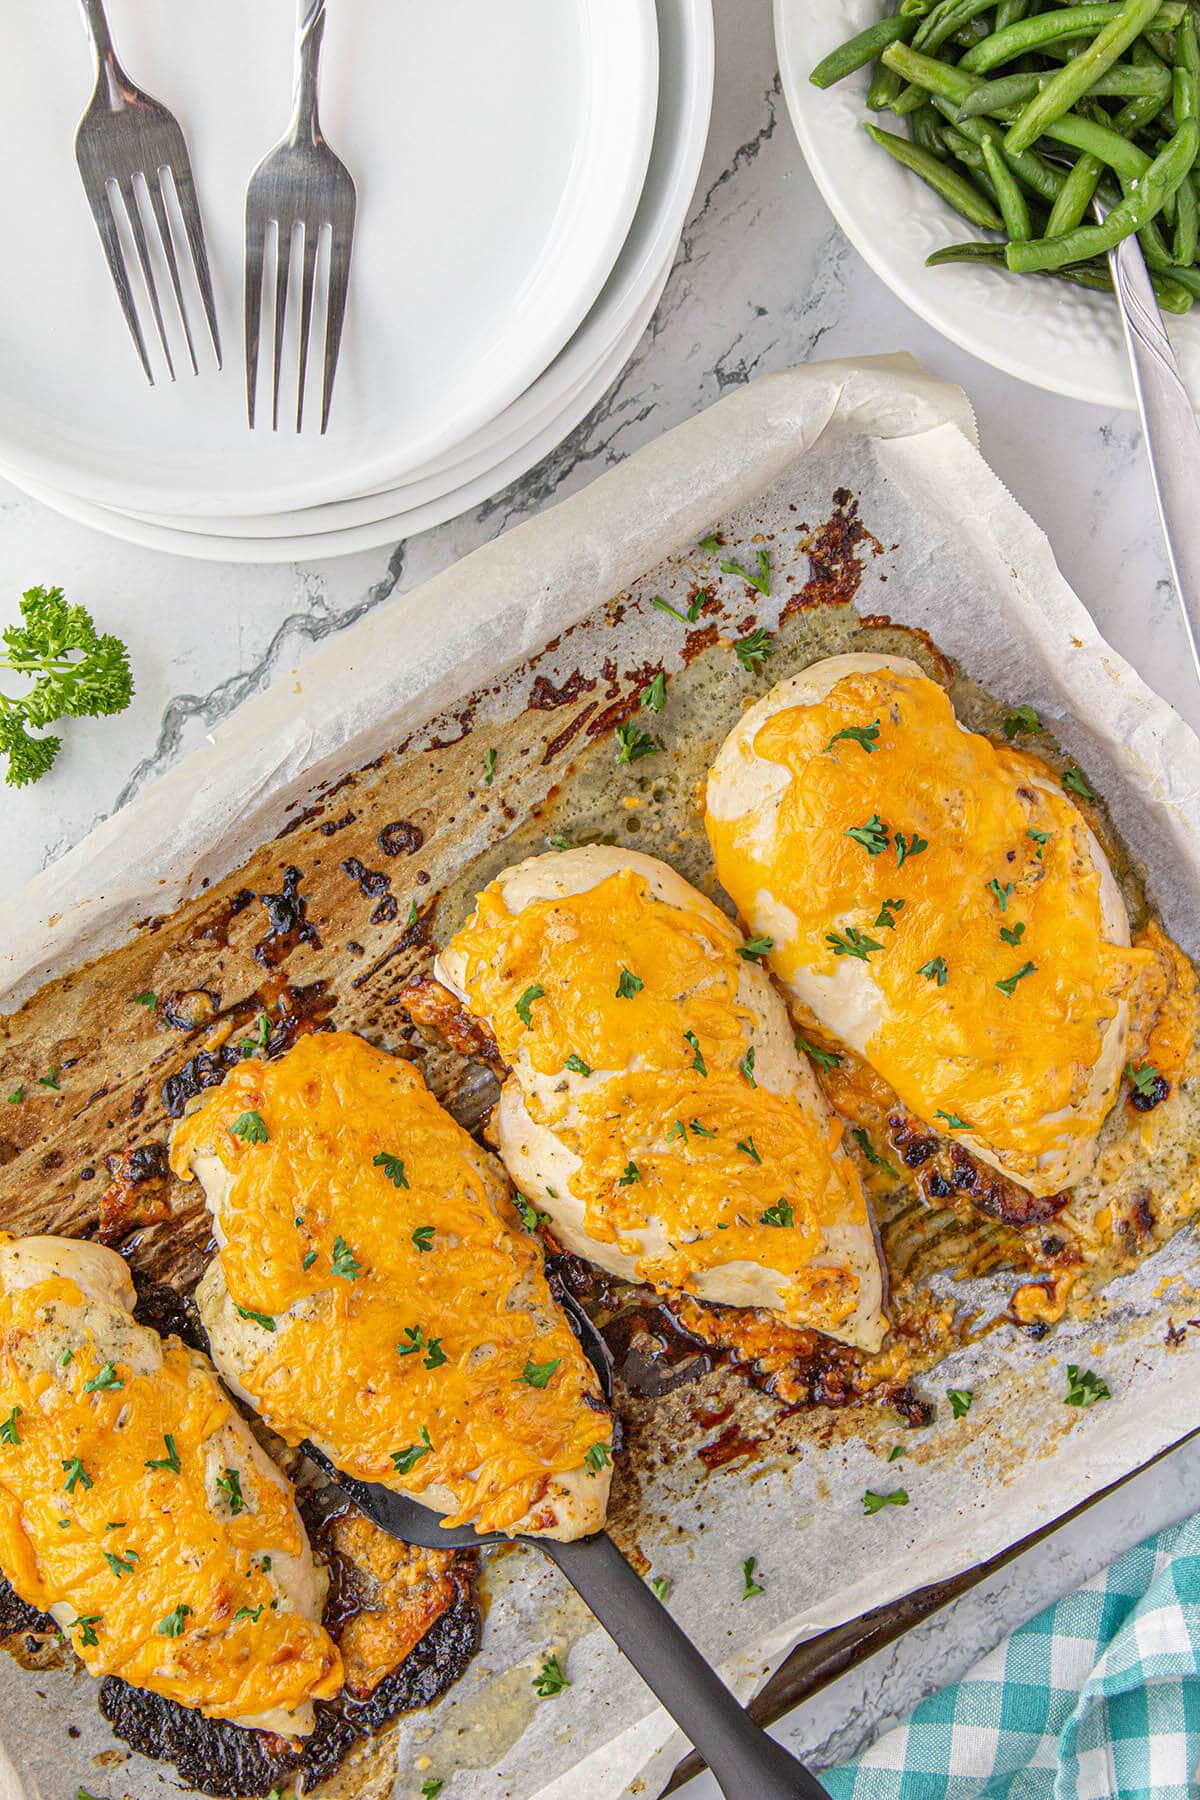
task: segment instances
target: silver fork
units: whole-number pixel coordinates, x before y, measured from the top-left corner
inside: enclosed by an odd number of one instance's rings
[[[75,146],[77,162],[123,312],[148,381],[154,381],[120,235],[117,194],[123,206],[161,347],[172,381],[175,373],[154,274],[138,190],[143,188],[152,210],[194,373],[198,366],[181,280],[169,209],[168,183],[173,184],[187,245],[218,368],[221,364],[220,338],[204,235],[186,144],[178,123],[167,109],[132,84],[116,57],[102,0],[80,0],[98,74],[94,93],[77,131]]]
[[[322,434],[327,427],[345,314],[356,209],[356,186],[347,169],[325,142],[319,122],[317,92],[319,61],[325,25],[326,0],[298,0],[294,110],[289,130],[253,173],[247,192],[245,239],[245,350],[248,420],[252,429],[255,422],[262,302],[268,226],[275,226],[272,428],[277,430],[283,337],[294,239],[300,239],[300,317],[296,431],[301,431],[319,241],[328,227],[329,248],[321,423]]]

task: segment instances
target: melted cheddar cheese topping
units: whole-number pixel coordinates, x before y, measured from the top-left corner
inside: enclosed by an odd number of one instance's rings
[[[473,1011],[488,1019],[507,1062],[525,1059],[538,1078],[521,1086],[532,1120],[551,1128],[579,1165],[569,1179],[589,1236],[634,1258],[639,1276],[660,1289],[688,1290],[704,1270],[740,1261],[777,1270],[784,1311],[820,1326],[838,1326],[855,1310],[859,1283],[850,1267],[812,1265],[825,1227],[865,1224],[865,1203],[855,1170],[839,1150],[842,1126],[757,1083],[752,1063],[754,1015],[739,997],[739,936],[721,917],[669,904],[655,896],[641,872],[624,868],[578,893],[532,902],[512,914],[498,884],[485,890],[452,948],[466,959],[463,984]]]
[[[755,755],[789,774],[773,817],[706,817],[719,877],[745,916],[776,936],[771,962],[825,1016],[813,994],[852,969],[861,970],[878,998],[878,1013],[861,1049],[907,1107],[943,1134],[958,1132],[1003,1149],[1009,1170],[1032,1178],[1039,1157],[1070,1137],[1094,1137],[1115,1096],[1121,1063],[1094,1080],[1107,1032],[1135,983],[1154,967],[1150,952],[1111,942],[1103,918],[1101,883],[1085,821],[1038,758],[960,728],[945,689],[927,678],[886,668],[844,675],[820,702],[781,710],[762,723],[753,740]]]
[[[594,1371],[550,1295],[537,1242],[526,1233],[502,1183],[484,1154],[429,1093],[417,1069],[347,1033],[306,1036],[280,1061],[243,1063],[175,1132],[170,1156],[175,1173],[189,1179],[196,1163],[214,1155],[229,1179],[217,1211],[222,1268],[232,1301],[257,1332],[254,1354],[237,1375],[267,1423],[290,1444],[309,1436],[332,1450],[341,1469],[364,1480],[448,1491],[458,1503],[447,1522],[504,1531],[536,1507],[556,1477],[585,1467],[590,1450],[611,1443],[611,1428]],[[262,1121],[263,1142],[232,1129],[247,1112]],[[555,1364],[539,1386],[527,1374]]]
[[[334,1695],[342,1685],[342,1658],[321,1625],[289,1607],[270,1571],[270,1555],[299,1556],[306,1547],[289,1488],[244,1460],[230,1473],[220,1435],[233,1410],[207,1363],[174,1341],[163,1343],[161,1368],[139,1374],[126,1361],[107,1362],[90,1338],[48,1368],[38,1346],[85,1299],[75,1281],[58,1276],[0,1296],[0,1403],[11,1410],[0,1448],[0,1562],[19,1595],[42,1610],[65,1601],[75,1610],[69,1641],[92,1675],[110,1674],[210,1715],[238,1721]]]

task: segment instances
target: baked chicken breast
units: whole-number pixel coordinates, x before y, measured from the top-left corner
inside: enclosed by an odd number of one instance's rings
[[[0,1455],[0,1566],[20,1597],[54,1617],[93,1676],[110,1674],[214,1718],[297,1736],[312,1731],[312,1700],[336,1695],[344,1680],[340,1654],[320,1622],[325,1593],[289,1483],[262,1450],[221,1387],[208,1358],[133,1321],[133,1283],[120,1256],[98,1245],[53,1236],[0,1241]]]
[[[852,654],[825,659],[780,684],[746,712],[723,745],[708,779],[706,823],[719,878],[751,929],[771,937],[770,964],[798,1001],[877,1070],[912,1113],[1036,1195],[1054,1194],[1082,1179],[1094,1160],[1097,1134],[1116,1097],[1123,1067],[1133,989],[1154,966],[1153,953],[1131,947],[1126,907],[1101,846],[1057,778],[1036,756],[969,731],[958,722],[947,692],[905,657]]]
[[[602,1526],[610,1479],[612,1425],[596,1374],[549,1291],[538,1243],[524,1228],[498,1164],[437,1104],[416,1068],[344,1032],[305,1036],[277,1061],[250,1060],[229,1074],[174,1131],[170,1160],[177,1175],[202,1179],[219,1248],[195,1295],[221,1372],[286,1442],[313,1441],[346,1473],[411,1494],[457,1525],[570,1539]]]
[[[873,1349],[885,1333],[880,1265],[864,1194],[842,1135],[795,1043],[784,1004],[743,936],[717,907],[660,860],[599,845],[539,856],[510,868],[477,897],[474,913],[437,959],[436,973],[490,1029],[511,1072],[502,1087],[497,1117],[499,1148],[513,1178],[570,1250],[614,1273],[734,1306],[773,1308],[788,1321]]]

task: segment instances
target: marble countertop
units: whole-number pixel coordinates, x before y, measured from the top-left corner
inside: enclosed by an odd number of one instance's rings
[[[805,169],[781,97],[767,0],[717,0],[717,77],[712,129],[704,169],[673,273],[652,324],[619,381],[567,441],[513,487],[464,517],[391,548],[331,561],[263,568],[184,561],[119,543],[61,518],[0,482],[0,614],[9,617],[21,589],[58,582],[129,643],[138,682],[134,704],[116,720],[72,722],[55,771],[28,791],[0,787],[0,894],[12,892],[194,746],[242,700],[303,661],[314,645],[518,521],[582,486],[633,449],[758,374],[814,359],[905,349],[966,389],[976,409],[984,455],[1046,533],[1067,576],[1110,642],[1199,729],[1200,700],[1166,567],[1135,417],[1056,398],[1019,384],[950,346],[909,313],[870,272],[834,226]],[[1007,1630],[1149,1531],[1200,1507],[1200,1443],[1181,1449],[807,1704],[776,1729],[820,1763],[842,1760],[919,1698],[961,1673]],[[719,1791],[707,1776],[688,1787],[689,1800],[708,1800]]]

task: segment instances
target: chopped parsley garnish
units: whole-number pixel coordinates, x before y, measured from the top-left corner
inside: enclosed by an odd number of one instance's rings
[[[515,1003],[514,1009],[527,1030],[532,1026],[531,1009],[533,1003],[544,996],[544,988],[539,984],[533,984],[526,988]]]
[[[965,1417],[971,1407],[973,1400],[973,1391],[965,1390],[947,1389],[947,1397],[950,1403],[953,1417],[957,1420]]]
[[[686,617],[660,596],[653,597],[650,603],[653,608],[668,614],[682,624],[693,623],[698,617],[701,609],[708,596],[707,592],[701,590],[688,605]]]
[[[74,1352],[71,1348],[67,1348],[59,1360],[59,1366],[65,1368],[72,1362]]]
[[[1124,1073],[1136,1093],[1144,1098],[1151,1098],[1155,1095],[1156,1085],[1162,1078],[1159,1070],[1152,1063],[1144,1062],[1136,1071],[1131,1062],[1125,1065]],[[0,1427],[0,1440],[7,1441],[3,1439],[3,1429]]]
[[[756,573],[750,573],[736,559],[724,559],[719,565],[721,572],[740,577],[765,597],[770,595],[770,561],[769,552],[765,549],[758,549],[756,557]]]
[[[707,1077],[707,1069],[696,1034],[692,1030],[683,1034],[686,1042],[691,1046],[694,1052],[694,1057],[691,1067],[705,1077]]]
[[[61,1466],[67,1473],[67,1479],[64,1484],[64,1491],[72,1493],[78,1483],[82,1483],[85,1490],[94,1486],[93,1481],[86,1471],[81,1458],[61,1459]]]
[[[768,935],[761,935],[750,938],[744,945],[738,947],[738,955],[747,961],[759,961],[767,955],[774,946],[774,939]]]
[[[741,1566],[743,1581],[743,1601],[752,1597],[763,1594],[765,1590],[755,1577],[757,1558],[752,1556],[742,1560]]]
[[[895,834],[894,841],[897,853],[897,866],[902,867],[906,858],[916,856],[928,848],[928,840],[923,839],[915,829],[910,838],[900,831]]]
[[[571,1685],[559,1661],[557,1654],[552,1654],[545,1659],[539,1672],[533,1677],[532,1685],[539,1698],[554,1697]]]
[[[166,1457],[159,1459],[146,1459],[144,1467],[165,1470],[178,1475],[182,1469],[174,1437],[170,1434],[164,1434],[164,1442],[167,1453]]]
[[[1082,1371],[1074,1364],[1067,1366],[1067,1391],[1064,1397],[1065,1404],[1085,1408],[1097,1402],[1112,1397],[1105,1381],[1090,1370]]]
[[[756,1147],[752,1135],[746,1139],[738,1141],[736,1147],[739,1151],[746,1155],[757,1165],[761,1165],[762,1158]]]
[[[893,1165],[875,1151],[865,1128],[855,1127],[851,1134],[859,1146],[868,1163],[879,1168],[894,1179],[898,1179],[897,1172]]]
[[[415,1228],[412,1234],[412,1240],[418,1253],[432,1252],[435,1229],[434,1225],[425,1225]]]
[[[114,1363],[106,1362],[102,1366],[97,1375],[83,1385],[83,1393],[91,1393],[123,1388],[123,1380],[117,1376]]]
[[[272,1332],[277,1328],[274,1318],[268,1315],[236,1304],[236,1310],[240,1317],[256,1323],[264,1329]]]
[[[873,814],[867,824],[849,828],[845,834],[865,849],[872,858],[882,853],[889,846],[889,834],[877,814]]]
[[[527,1197],[518,1193],[515,1197],[515,1204],[525,1227],[528,1231],[532,1232],[541,1224],[549,1222],[549,1215],[537,1212]]]
[[[641,1178],[640,1171],[636,1163],[629,1159],[618,1182],[618,1186],[625,1187],[639,1182]]]
[[[559,852],[565,851],[574,847],[569,834],[563,833],[558,833],[550,836],[547,840],[548,847]]]
[[[660,670],[639,696],[642,709],[658,714],[662,712],[665,704],[667,678],[665,672]]]
[[[416,900],[412,898],[406,921],[406,925],[409,929],[417,924],[419,916]]]
[[[944,958],[939,956],[931,959],[921,966],[917,972],[929,980],[934,980],[939,987],[946,985],[948,978],[948,969]]]
[[[57,1071],[54,1065],[51,1065],[49,1074],[38,1078],[39,1084],[48,1087],[57,1091],[59,1088],[59,1083],[57,1077]]]
[[[1036,965],[1031,961],[1026,963],[1012,975],[995,983],[996,988],[1007,996],[1011,997],[1017,984],[1026,977],[1036,971]]]
[[[256,1607],[243,1606],[236,1610],[233,1616],[234,1622],[247,1617],[251,1622],[257,1623],[265,1607],[265,1603],[261,1603]]]
[[[489,748],[486,753],[485,764],[484,785],[489,787],[493,784],[497,755],[495,748]]]
[[[20,1085],[7,1096],[7,1103],[11,1105],[20,1105],[24,1096],[24,1085]]]
[[[850,955],[867,962],[871,952],[882,950],[883,946],[877,941],[861,933],[854,927],[847,927],[844,935],[834,932],[827,934],[825,941],[833,948],[835,956]]]
[[[660,1603],[665,1603],[671,1586],[670,1578],[662,1577],[656,1577],[651,1579],[649,1584]]]
[[[98,1638],[94,1627],[102,1621],[103,1615],[81,1615],[74,1620],[71,1628],[80,1628],[81,1632],[80,1643],[82,1647],[92,1647],[98,1645]]]
[[[720,540],[715,534],[711,534],[698,540],[698,548],[709,554],[715,554],[720,547]]]
[[[565,1060],[565,1069],[582,1076],[588,1076],[593,1072],[583,1059],[573,1052]]]
[[[560,1365],[562,1358],[556,1358],[541,1364],[536,1363],[530,1359],[526,1362],[520,1381],[534,1388],[545,1389]]]
[[[760,1222],[769,1226],[786,1228],[794,1226],[794,1212],[792,1206],[786,1199],[781,1197],[777,1203],[763,1212],[760,1216]]]
[[[644,987],[644,981],[639,977],[623,966],[620,972],[617,986],[615,992],[615,997],[625,999],[634,998]]]
[[[1001,885],[998,879],[994,878],[987,883],[987,889],[995,898],[1001,913],[1006,912],[1008,900],[1014,890],[1012,881]]]
[[[596,1475],[605,1467],[611,1465],[612,1459],[611,1445],[604,1442],[598,1442],[590,1447],[585,1456],[584,1461],[589,1474]]]
[[[397,1473],[406,1474],[412,1471],[418,1461],[433,1449],[427,1426],[422,1426],[420,1432],[420,1441],[392,1454],[392,1462]]]
[[[189,1605],[181,1603],[157,1623],[156,1630],[158,1634],[171,1638],[178,1638],[183,1634],[185,1618],[193,1612]]]
[[[362,1266],[357,1259],[355,1253],[342,1236],[338,1235],[335,1239],[331,1267],[334,1275],[349,1281],[355,1281],[362,1273]]]
[[[617,760],[618,765],[631,764],[647,756],[661,752],[662,746],[652,735],[642,730],[630,721],[617,727],[615,734],[619,749]]]
[[[904,1506],[908,1504],[908,1496],[906,1490],[900,1488],[886,1495],[867,1490],[862,1497],[863,1510],[866,1517],[877,1513],[887,1506]]]
[[[734,641],[734,649],[744,670],[749,673],[755,673],[771,655],[773,650],[773,638],[763,627],[758,627],[750,635]]]
[[[798,1036],[795,1040],[796,1048],[805,1052],[824,1073],[841,1064],[842,1058],[840,1054],[827,1051]]]
[[[1097,800],[1097,796],[1088,783],[1081,769],[1076,766],[1072,766],[1065,771],[1062,777],[1063,786],[1084,798],[1091,800]]]
[[[882,902],[880,912],[874,923],[875,928],[895,929],[895,919],[894,914],[903,909],[905,902],[901,899],[886,899]]]
[[[754,1076],[754,1069],[756,1053],[755,1048],[752,1044],[748,1049],[738,1066],[740,1072],[751,1088],[757,1088],[757,1083]]]
[[[891,1463],[902,1458],[906,1452],[902,1445],[897,1444],[892,1447],[886,1460]]]
[[[950,1130],[969,1130],[974,1129],[970,1124],[955,1113],[939,1109],[934,1114],[935,1118],[941,1118],[945,1120]]]
[[[434,1800],[440,1793],[445,1784],[443,1778],[427,1777],[423,1782],[420,1790],[421,1800]]]
[[[131,1574],[138,1559],[138,1553],[133,1550],[129,1550],[124,1557],[118,1554],[105,1550],[103,1554],[113,1576],[118,1579],[127,1574]]]
[[[155,993],[151,991],[146,991],[135,997],[135,1003],[149,1008],[152,1010],[157,1007],[157,997]]]
[[[1036,860],[1043,860],[1044,845],[1051,840],[1053,833],[1029,829],[1025,834],[1030,838],[1039,846],[1036,852]]]
[[[1019,732],[1040,733],[1044,728],[1036,710],[1029,703],[1016,706],[1004,719],[1002,728],[1006,738],[1012,740]]]
[[[844,728],[835,733],[824,748],[823,754],[828,754],[833,750],[833,746],[841,740],[847,740],[857,743],[868,755],[874,753],[879,735],[880,721],[876,720],[871,725],[863,727],[852,726]]]
[[[216,1478],[215,1487],[228,1498],[231,1517],[249,1509],[241,1490],[240,1471],[228,1466],[222,1475]]]
[[[1019,945],[1026,928],[1024,921],[1017,921],[1011,926],[1001,926],[999,935],[1003,941],[1013,946]]]
[[[677,1137],[686,1144],[687,1128],[683,1121],[678,1119],[666,1135],[666,1142],[671,1142]]]
[[[22,1411],[21,1407],[14,1405],[6,1419],[0,1422],[0,1444],[9,1445],[19,1445],[21,1441],[17,1427],[16,1422]]]
[[[268,1141],[268,1130],[260,1114],[255,1111],[244,1111],[229,1127],[231,1134],[239,1137],[248,1143],[262,1143]]]
[[[386,1178],[397,1188],[409,1189],[410,1185],[406,1176],[404,1161],[393,1153],[381,1152],[373,1157],[373,1166],[383,1168]]]

